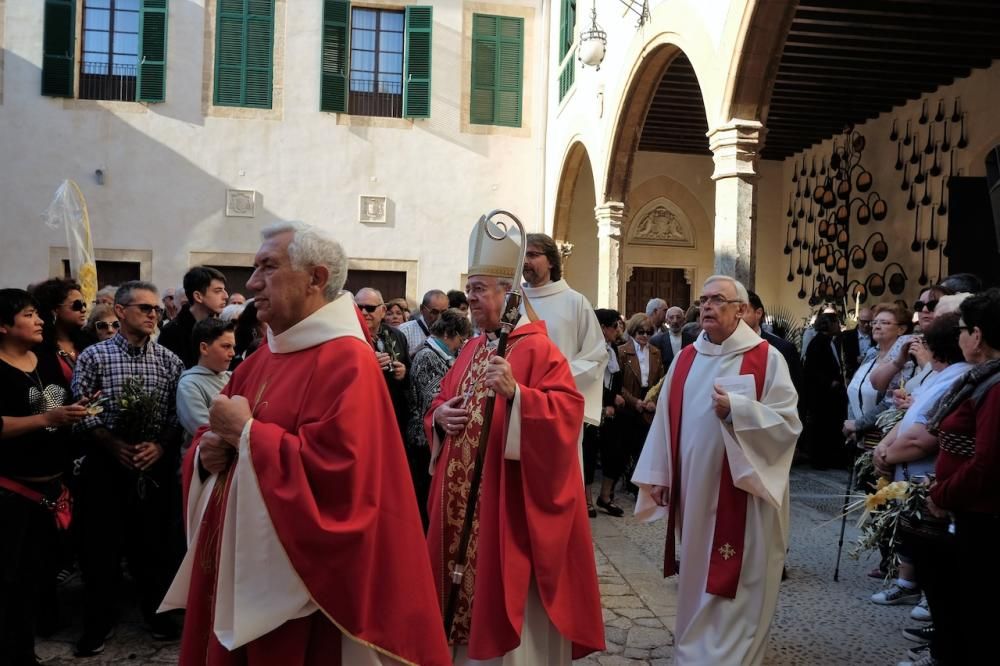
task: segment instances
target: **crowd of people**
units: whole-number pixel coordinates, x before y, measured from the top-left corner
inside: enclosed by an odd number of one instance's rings
[[[803,441],[810,462],[817,467],[843,467],[867,450],[875,473],[858,481],[869,493],[878,478],[929,485],[929,498],[919,518],[904,518],[898,531],[897,543],[883,545],[881,562],[868,575],[879,580],[895,575],[888,587],[871,595],[873,604],[913,606],[910,616],[922,625],[901,628],[904,637],[916,643],[901,666],[974,663],[990,652],[985,619],[959,600],[964,589],[990,594],[1000,589],[1000,580],[986,568],[975,565],[979,554],[996,547],[1000,522],[1000,497],[992,481],[997,473],[1000,425],[995,412],[1000,391],[993,388],[1000,380],[1000,288],[983,289],[975,276],[958,273],[922,290],[911,308],[897,300],[859,309],[856,328],[841,331],[841,321],[833,310],[819,313],[809,339],[803,344],[805,391],[802,396],[806,427]]]
[[[34,664],[34,636],[59,629],[58,584],[80,573],[84,584],[83,631],[74,647],[77,657],[100,655],[118,623],[123,575],[134,583],[138,607],[154,640],[177,640],[187,610],[181,660],[199,661],[250,644],[262,654],[335,635],[344,656],[366,644],[402,659],[437,664],[443,644],[433,632],[375,617],[339,593],[371,593],[370,570],[428,540],[427,571],[398,582],[403,606],[440,605],[447,587],[471,565],[486,573],[456,584],[455,621],[445,639],[470,660],[541,648],[557,662],[604,647],[587,515],[623,516],[615,493],[634,493],[640,518],[669,518],[665,573],[675,573],[682,558],[691,573],[681,582],[677,642],[679,663],[705,663],[737,653],[757,664],[775,605],[787,538],[787,470],[796,454],[818,467],[845,467],[867,446],[880,476],[931,483],[926,519],[905,534],[896,581],[871,597],[874,604],[914,604],[913,617],[929,624],[903,633],[927,648],[912,653],[913,664],[962,663],[986,650],[986,618],[961,601],[961,589],[998,589],[988,566],[968,566],[996,546],[1000,531],[1000,499],[996,486],[1000,416],[1000,289],[983,290],[968,276],[955,276],[923,291],[912,309],[893,301],[857,311],[857,327],[844,331],[836,309],[819,313],[800,348],[772,332],[760,297],[731,278],[712,276],[691,306],[655,299],[627,318],[613,309],[596,309],[565,282],[556,242],[542,233],[526,236],[522,313],[505,359],[496,353],[504,296],[516,279],[510,246],[471,250],[466,291],[429,290],[412,313],[406,298],[387,298],[374,287],[342,292],[347,265],[340,247],[312,228],[287,225],[266,232],[246,299],[213,267],[192,267],[180,287],[163,291],[143,280],[103,288],[89,304],[74,280],[55,277],[22,289],[0,289],[0,530],[0,664]],[[244,602],[268,590],[232,579],[248,534],[264,554],[288,554],[268,576],[300,586],[299,606],[252,612]],[[456,557],[465,506],[476,507],[474,537],[489,547],[468,564]],[[347,588],[337,586],[311,560],[319,547],[342,549]],[[413,497],[376,520],[363,507],[400,488],[399,473],[409,477]],[[475,450],[489,441],[488,469],[478,506],[468,492]],[[499,420],[511,428],[481,433],[487,398],[501,396]],[[368,432],[308,453],[350,424]],[[502,621],[513,602],[524,618],[524,632]],[[740,583],[740,566],[760,569],[762,576]],[[675,561],[674,528],[689,525]],[[354,470],[329,451],[347,446]],[[872,575],[885,578],[893,564],[887,555]],[[723,552],[721,561],[696,562],[707,550]],[[717,600],[733,598],[743,588],[737,612]],[[232,592],[225,605],[212,605],[217,590]],[[549,447],[541,457],[529,444],[537,438]],[[285,518],[308,536],[289,537]],[[399,451],[370,452],[374,441]],[[741,506],[735,523],[726,501]],[[727,446],[744,452],[727,461]],[[339,534],[330,521],[352,526]]]

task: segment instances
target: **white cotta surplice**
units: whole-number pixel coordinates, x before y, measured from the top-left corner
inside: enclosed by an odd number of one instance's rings
[[[238,446],[224,515],[217,580],[213,630],[220,644],[232,651],[265,635],[290,620],[307,616],[320,610],[289,559],[267,510],[250,454],[252,418],[245,424]],[[268,345],[274,354],[290,353],[308,349],[333,339],[348,336],[365,340],[350,295],[343,291],[339,297],[283,333],[276,336],[268,329]],[[197,451],[191,463],[195,466],[187,498],[186,531],[188,538],[188,551],[158,611],[162,612],[186,607],[201,522],[218,478],[215,474],[202,481],[197,471]],[[346,635],[341,642],[341,663],[362,666],[390,665],[401,663]]]
[[[680,497],[677,509],[680,566],[675,634],[675,664],[725,666],[759,664],[763,662],[768,632],[774,615],[789,533],[789,474],[795,445],[801,426],[796,409],[798,398],[782,354],[772,346],[768,351],[765,383],[760,402],[730,391],[731,424],[719,418],[713,410],[712,391],[716,378],[739,376],[744,353],[764,342],[742,321],[734,333],[720,345],[713,344],[703,335],[694,343],[697,354],[684,387],[680,450]],[[743,562],[736,597],[731,599],[706,593],[724,451],[727,455],[735,486],[748,493]],[[669,408],[667,404],[676,363],[672,365],[659,396],[654,420],[632,479],[640,488],[635,513],[640,520],[650,521],[667,516],[667,508],[655,505],[649,492],[652,485],[669,486],[671,477]]]
[[[548,336],[568,361],[578,391],[585,397],[584,422],[599,426],[601,418],[604,370],[608,360],[605,340],[592,306],[584,296],[570,288],[565,280],[561,279],[536,288],[523,284],[522,291],[538,317],[546,323]]]

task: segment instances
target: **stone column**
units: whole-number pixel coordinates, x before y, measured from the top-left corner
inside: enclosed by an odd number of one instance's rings
[[[734,276],[750,289],[754,289],[756,220],[755,182],[758,176],[755,169],[759,148],[766,130],[759,121],[734,120],[707,133],[715,165],[712,179],[716,181],[714,242],[715,258],[714,273]]]
[[[619,264],[622,220],[624,211],[624,204],[620,202],[606,202],[595,207],[595,215],[597,223],[598,249],[598,290],[596,307],[618,309]]]

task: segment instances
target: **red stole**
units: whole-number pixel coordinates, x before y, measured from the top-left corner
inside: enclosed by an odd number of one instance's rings
[[[727,455],[724,451],[723,456],[715,525],[706,590],[708,593],[735,599],[743,560],[747,502],[747,493],[734,485]],[[697,353],[693,345],[688,345],[678,356],[671,383],[668,402],[671,442],[671,478],[664,566],[664,577],[677,573],[675,543],[676,513],[680,495],[680,450],[681,422],[685,384]],[[752,374],[755,379],[758,401],[762,395],[765,379],[769,344],[765,341],[743,354],[740,375]]]

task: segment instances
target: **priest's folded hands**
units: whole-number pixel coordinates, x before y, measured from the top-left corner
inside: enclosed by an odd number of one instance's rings
[[[247,398],[238,395],[230,397],[220,394],[213,399],[209,414],[209,421],[210,429],[224,441],[235,447],[238,446],[246,422],[252,418],[252,414]]]
[[[211,431],[205,431],[200,439],[198,451],[200,464],[209,474],[218,474],[226,470],[230,465],[236,449],[225,442],[215,433]]]

